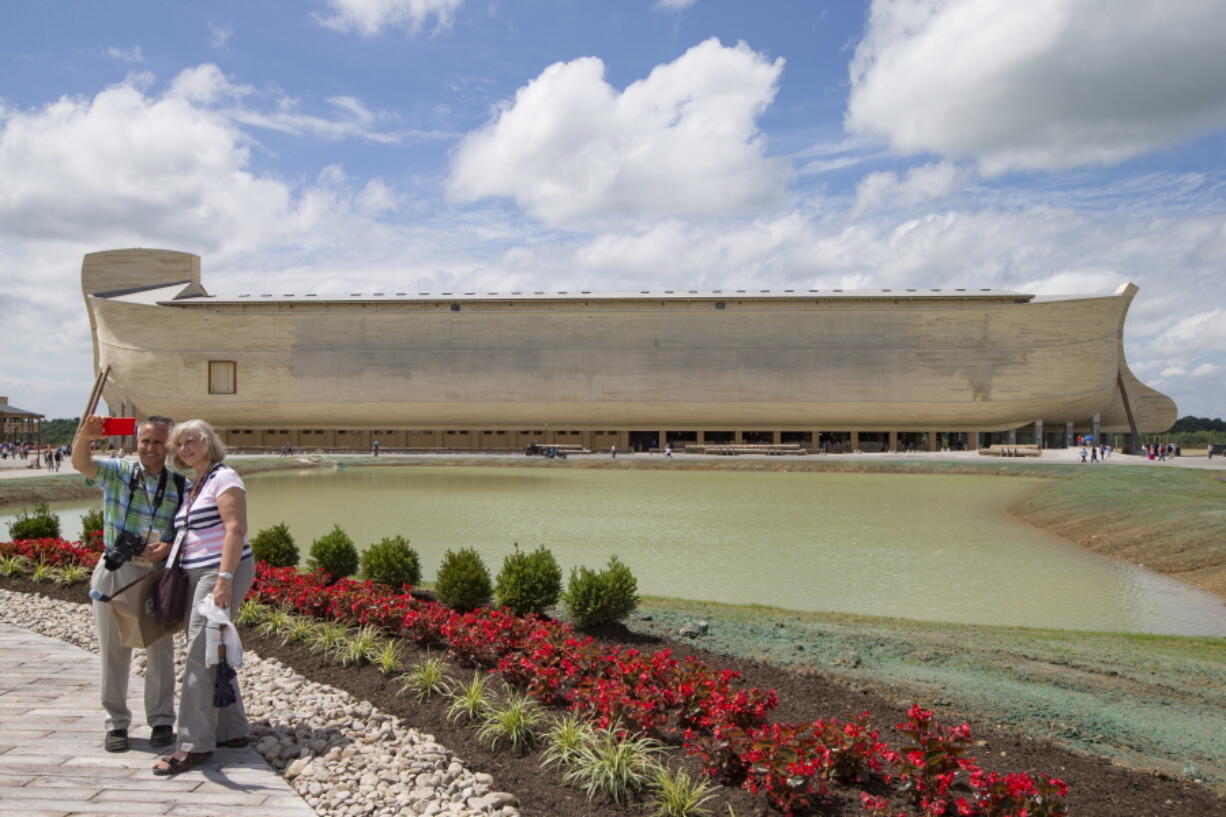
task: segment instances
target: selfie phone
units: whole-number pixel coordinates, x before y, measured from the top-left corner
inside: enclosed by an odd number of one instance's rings
[[[135,433],[136,429],[136,419],[127,417],[109,417],[104,419],[103,426],[103,434],[107,436],[127,436]]]

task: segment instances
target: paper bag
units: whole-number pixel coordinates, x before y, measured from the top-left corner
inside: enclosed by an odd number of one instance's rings
[[[109,603],[116,622],[121,644],[131,648],[144,648],[181,628],[182,622],[167,624],[153,612],[153,592],[163,571],[155,568],[116,595]]]

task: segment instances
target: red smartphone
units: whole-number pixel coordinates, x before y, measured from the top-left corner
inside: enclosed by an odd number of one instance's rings
[[[134,434],[136,430],[136,419],[125,417],[109,417],[104,419],[103,426],[103,434],[109,436],[125,436]]]

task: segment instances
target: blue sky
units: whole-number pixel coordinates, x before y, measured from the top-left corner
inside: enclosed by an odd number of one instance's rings
[[[199,253],[209,291],[360,292],[400,286],[422,291],[535,289],[997,287],[1044,294],[1108,293],[1130,279],[1142,287],[1125,328],[1128,359],[1140,379],[1174,397],[1182,414],[1226,415],[1226,173],[1226,5],[1214,0],[879,0],[868,2],[627,0],[606,4],[559,0],[302,0],[295,2],[28,2],[7,4],[0,44],[0,390],[18,406],[61,417],[77,413],[91,382],[88,325],[78,292],[82,253],[129,246],[165,247]]]

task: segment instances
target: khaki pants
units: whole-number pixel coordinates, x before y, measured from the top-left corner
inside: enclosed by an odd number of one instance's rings
[[[205,625],[206,619],[195,611],[197,603],[212,592],[217,580],[218,569],[214,567],[187,570],[190,602],[187,653],[179,710],[178,733],[178,748],[187,752],[207,752],[215,750],[217,742],[248,736],[250,732],[237,679],[232,682],[237,694],[235,703],[221,709],[213,705],[215,670],[205,666],[206,638]],[[235,613],[254,580],[254,558],[246,558],[239,562],[232,584],[231,612]]]
[[[92,605],[102,662],[101,702],[107,714],[106,730],[128,729],[131,722],[131,714],[127,701],[132,649],[121,644],[114,616],[108,603],[93,601]],[[175,724],[174,693],[175,689],[174,640],[170,634],[146,648],[147,666],[144,688],[145,715],[150,727]],[[106,570],[100,561],[94,570]]]

